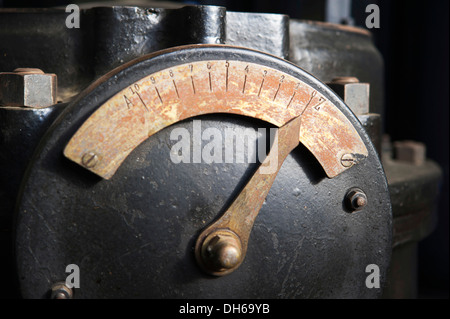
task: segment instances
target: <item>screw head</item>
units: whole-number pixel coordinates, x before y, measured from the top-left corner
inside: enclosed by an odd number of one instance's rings
[[[93,152],[86,152],[82,157],[82,164],[87,168],[92,168],[98,163],[98,159],[99,159],[97,154]]]
[[[353,165],[355,161],[354,156],[351,154],[344,154],[341,158],[341,164],[345,167],[349,167],[353,166]]]

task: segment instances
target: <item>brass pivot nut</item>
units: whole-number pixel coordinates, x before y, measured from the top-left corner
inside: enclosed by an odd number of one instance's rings
[[[353,188],[347,193],[346,197],[346,201],[347,207],[353,211],[359,211],[363,209],[368,203],[368,200],[366,195],[362,190],[357,188]]]
[[[235,233],[228,230],[216,230],[207,236],[203,242],[201,250],[201,255],[202,263],[205,269],[212,274],[217,275],[224,275],[235,270],[241,263],[243,258],[241,241]]]

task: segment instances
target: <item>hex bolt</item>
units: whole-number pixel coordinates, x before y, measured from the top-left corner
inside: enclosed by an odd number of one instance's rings
[[[365,206],[367,206],[368,202],[366,194],[360,189],[358,188],[352,188],[346,195],[345,200],[348,207],[350,209],[353,211],[358,211],[362,210]]]
[[[369,113],[369,108],[370,86],[368,83],[360,83],[359,79],[355,77],[336,77],[328,85],[334,92],[340,96],[348,107],[352,110],[355,115],[361,115]]]
[[[398,141],[394,143],[394,150],[395,160],[407,163],[414,165],[419,166],[424,164],[426,159],[426,148],[425,144],[419,142],[413,141]]]
[[[47,107],[57,103],[57,76],[54,74],[44,73],[42,70],[34,68],[18,68],[11,72],[4,72],[0,73],[0,106],[25,107]]]
[[[53,299],[72,299],[73,297],[73,293],[72,289],[67,286],[64,282],[59,282],[55,284],[54,284],[51,289],[51,294],[50,298]]]
[[[351,154],[344,154],[341,158],[341,165],[343,165],[345,167],[350,167],[354,164],[355,160],[353,155]]]
[[[82,157],[82,163],[85,167],[90,168],[91,168],[95,167],[98,162],[98,155],[93,152],[86,152]]]

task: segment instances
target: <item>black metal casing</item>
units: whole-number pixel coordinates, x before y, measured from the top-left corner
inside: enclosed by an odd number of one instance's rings
[[[76,263],[82,271],[82,289],[75,289],[75,298],[377,298],[383,295],[383,289],[370,289],[365,285],[367,264],[380,266],[383,286],[393,287],[397,281],[388,272],[392,256],[407,243],[422,239],[432,228],[429,208],[411,204],[407,212],[402,209],[409,196],[427,188],[427,198],[414,201],[430,203],[437,193],[436,181],[440,175],[439,169],[432,163],[422,169],[422,176],[405,181],[403,173],[396,177],[395,163],[380,160],[380,124],[371,117],[357,117],[325,83],[337,76],[350,75],[371,84],[370,112],[383,114],[383,62],[368,33],[357,28],[342,28],[329,24],[294,20],[284,15],[227,12],[225,8],[208,6],[190,6],[178,9],[123,7],[105,7],[82,10],[83,29],[67,29],[64,24],[67,15],[62,9],[0,9],[0,53],[6,53],[0,61],[0,71],[26,66],[36,67],[58,74],[60,104],[39,110],[0,107],[1,141],[0,199],[3,204],[1,215],[8,231],[15,227],[15,257],[21,296],[27,298],[49,297],[49,290],[54,282],[64,280],[66,265]],[[156,134],[136,148],[110,181],[103,180],[64,158],[62,151],[69,139],[92,112],[115,93],[150,73],[188,61],[208,60],[233,59],[252,62],[276,68],[307,82],[336,104],[357,130],[369,150],[369,158],[335,178],[329,180],[314,157],[301,144],[286,160],[255,223],[245,261],[238,271],[222,278],[214,278],[201,272],[193,257],[193,242],[200,231],[219,216],[255,169],[257,164],[172,164],[169,158],[170,145],[169,128]],[[219,114],[199,117],[203,128],[248,128],[271,127],[267,123],[244,117]],[[345,194],[354,186],[366,191],[370,206],[352,214],[345,204]],[[417,233],[413,229],[407,214],[420,210],[427,222]],[[23,114],[31,115],[30,139],[15,130],[23,120]],[[173,124],[170,129],[184,127],[192,134],[192,119]],[[191,46],[179,49],[173,47],[186,44],[223,44],[244,47]],[[36,149],[35,156],[14,161],[25,150],[30,154]],[[17,201],[15,225],[9,224]],[[407,218],[407,224],[395,220],[396,214]],[[147,54],[166,48],[173,48],[151,56]],[[385,172],[387,166],[388,179],[395,177],[388,187]],[[256,49],[280,57],[273,56],[244,48]],[[402,191],[404,197],[392,194]]]

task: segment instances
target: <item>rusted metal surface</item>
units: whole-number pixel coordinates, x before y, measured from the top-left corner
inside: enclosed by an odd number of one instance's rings
[[[251,231],[255,220],[285,159],[294,148],[299,144],[298,137],[298,133],[300,128],[301,118],[297,117],[285,125],[278,129],[272,146],[269,154],[258,169],[227,210],[219,219],[203,231],[198,238],[196,244],[196,254],[197,262],[208,272],[215,275],[223,275],[228,274],[238,268],[244,259],[247,250],[247,246]],[[222,231],[230,231],[237,236],[240,241],[239,259],[230,268],[218,269],[209,267],[208,263],[205,263],[204,252],[209,243],[205,238],[213,238]]]
[[[341,159],[344,154],[353,154],[357,162],[368,155],[366,147],[353,126],[340,110],[307,84],[287,74],[269,67],[247,62],[226,60],[215,60],[183,64],[151,74],[122,90],[97,109],[70,140],[64,152],[65,156],[105,179],[111,178],[130,152],[146,139],[162,129],[176,122],[199,115],[214,113],[229,113],[243,115],[263,120],[280,127],[297,116],[301,116],[302,121],[299,139],[314,155],[330,179],[349,168],[341,164]],[[82,161],[86,153],[96,157],[96,164],[89,167]]]
[[[302,123],[300,131],[300,142],[306,146],[314,155],[321,164],[328,177],[334,177],[366,158],[368,153],[366,148],[355,129],[348,121],[342,112],[331,103],[325,102],[320,105],[320,98],[313,107],[306,108],[302,115]],[[343,157],[351,157],[351,163],[342,160]]]

